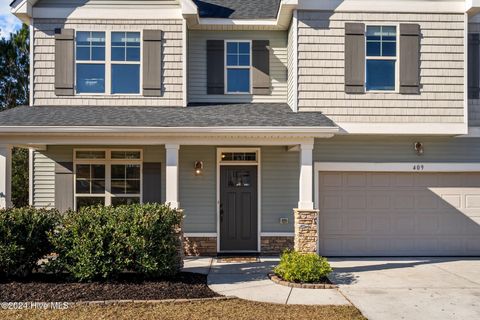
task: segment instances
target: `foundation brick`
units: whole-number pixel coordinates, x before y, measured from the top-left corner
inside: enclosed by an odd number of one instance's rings
[[[217,252],[217,237],[184,237],[183,241],[184,251],[186,256],[216,256]]]

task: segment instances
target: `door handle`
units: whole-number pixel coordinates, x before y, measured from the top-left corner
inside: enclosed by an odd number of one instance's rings
[[[223,204],[220,203],[220,222],[224,221],[223,220],[224,211],[223,208]]]

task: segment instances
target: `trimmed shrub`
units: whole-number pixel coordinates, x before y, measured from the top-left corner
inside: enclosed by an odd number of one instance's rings
[[[26,276],[39,266],[37,264],[41,258],[52,252],[52,247],[48,239],[48,233],[54,229],[59,220],[59,214],[56,210],[36,209],[29,206],[24,208],[15,208],[0,210],[0,273],[4,276]]]
[[[170,276],[175,274],[179,271],[182,261],[180,246],[179,228],[182,221],[182,213],[166,205],[154,204],[136,204],[113,207],[98,206],[81,208],[78,212],[71,211],[67,212],[60,228],[51,233],[50,238],[58,257],[50,262],[50,269],[59,272],[68,272],[79,281],[106,280],[115,278],[124,271],[132,271],[148,277]]]
[[[287,281],[293,282],[312,283],[320,282],[324,278],[328,276],[332,271],[332,269],[326,258],[320,256],[314,253],[301,253],[288,250],[282,253],[279,265],[274,270],[275,274]]]

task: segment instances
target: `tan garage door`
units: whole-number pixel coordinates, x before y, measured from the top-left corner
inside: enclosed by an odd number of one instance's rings
[[[320,254],[328,256],[480,256],[480,173],[427,173],[357,172],[319,172],[319,205],[320,209],[319,228],[319,242]]]

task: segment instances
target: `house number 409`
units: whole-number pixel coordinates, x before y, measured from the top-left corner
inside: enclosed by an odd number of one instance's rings
[[[414,171],[423,171],[424,169],[424,165],[420,164],[416,165],[414,165],[413,168]]]

